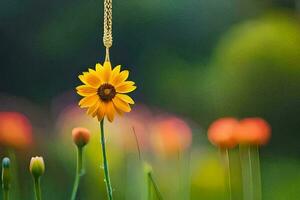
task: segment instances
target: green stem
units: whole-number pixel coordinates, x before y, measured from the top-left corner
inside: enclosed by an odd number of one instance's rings
[[[75,200],[76,198],[79,185],[81,176],[83,176],[84,172],[83,171],[83,166],[82,168],[83,164],[82,165],[83,161],[83,147],[77,147],[77,161],[76,172],[75,179],[74,183],[73,188],[71,199],[71,200]]]
[[[252,168],[253,172],[252,173],[253,177],[253,181],[254,199],[257,200],[261,200],[262,198],[262,193],[261,178],[260,165],[259,152],[259,148],[256,144],[255,146],[249,147],[251,148],[252,162]]]
[[[148,181],[147,179],[148,187],[148,200],[151,200],[152,198],[152,186],[151,181],[148,173]]]
[[[101,135],[101,139],[100,137],[102,149],[103,163],[105,179],[106,187],[108,195],[109,200],[112,200],[113,198],[112,191],[112,187],[110,181],[109,171],[107,158],[106,153],[106,144],[104,130],[104,118],[100,123]]]
[[[9,190],[4,190],[3,193],[3,200],[9,200]]]
[[[19,196],[20,192],[20,188],[18,174],[18,163],[14,149],[8,149],[8,153],[9,157],[11,160],[12,165],[11,166],[12,183],[11,192],[12,195],[10,196],[14,199],[20,199]]]
[[[158,199],[160,200],[164,199],[162,197],[162,195],[153,177],[151,172],[149,172],[148,177],[151,184],[153,185],[154,189],[155,192]],[[151,190],[149,191],[152,191],[151,186],[149,183],[150,187]]]
[[[253,200],[253,189],[252,174],[251,157],[250,150],[250,146],[248,145],[241,145],[239,146],[240,156],[241,166],[242,170],[243,184],[243,189],[244,199],[247,200]]]
[[[232,200],[232,189],[231,178],[230,165],[229,152],[228,148],[222,148],[221,147],[220,152],[222,159],[224,167],[225,174],[226,186],[229,195],[229,199]]]
[[[243,179],[243,183],[244,199],[247,200],[261,200],[262,196],[261,191],[261,181],[260,164],[258,146],[256,145],[240,145],[240,158],[241,162]]]
[[[177,152],[177,165],[178,181],[178,192],[177,194],[180,199],[183,199],[184,195],[184,191],[183,182],[181,174],[182,169],[181,168],[181,162],[180,164],[181,159],[180,159],[181,157],[180,150],[178,147]]]
[[[41,200],[42,199],[41,196],[41,191],[40,182],[40,178],[34,178],[35,193],[36,200]]]

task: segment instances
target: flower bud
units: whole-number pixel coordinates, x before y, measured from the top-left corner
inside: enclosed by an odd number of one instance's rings
[[[75,144],[79,147],[83,147],[89,142],[90,138],[90,131],[88,129],[80,127],[79,127],[72,129],[72,137]]]
[[[269,141],[271,134],[271,128],[269,124],[264,120],[260,118],[248,118],[241,120],[236,130],[236,139],[238,143],[243,144],[263,145],[265,144]]]
[[[30,171],[34,178],[38,178],[44,174],[45,170],[45,166],[44,162],[43,157],[41,157],[35,156],[37,157],[32,157],[30,163]]]
[[[233,118],[222,118],[217,120],[211,124],[208,130],[208,138],[211,143],[219,147],[224,148],[232,148],[237,144],[234,136],[236,127],[238,124],[239,123],[237,119]]]
[[[10,170],[10,159],[6,157],[4,159],[3,157],[2,164],[2,186],[3,190],[9,190],[10,186],[11,179]]]
[[[151,165],[146,162],[144,162],[143,166],[144,164],[144,172],[147,174],[152,173],[152,169]]]

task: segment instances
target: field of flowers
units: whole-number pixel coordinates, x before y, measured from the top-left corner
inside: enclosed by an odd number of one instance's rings
[[[85,1],[53,0],[48,2],[2,0],[0,4],[0,41],[1,45],[0,86],[0,156],[1,162],[0,199],[7,200],[95,200],[99,199],[122,200],[298,200],[300,196],[299,117],[300,109],[300,7],[298,2],[289,0],[253,1],[196,0],[186,1],[175,0],[113,1],[113,12],[111,0],[91,0]]]

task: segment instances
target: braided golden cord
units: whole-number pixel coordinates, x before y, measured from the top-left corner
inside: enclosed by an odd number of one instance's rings
[[[112,34],[112,0],[104,0],[104,28],[103,39],[103,43],[106,48],[106,61],[109,61],[109,49],[112,45],[113,41]]]

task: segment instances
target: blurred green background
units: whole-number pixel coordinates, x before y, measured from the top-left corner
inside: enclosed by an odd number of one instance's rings
[[[156,115],[161,113],[179,116],[189,124],[193,133],[193,142],[180,159],[156,157],[152,151],[146,151],[144,156],[153,166],[159,184],[166,199],[174,200],[197,199],[225,199],[222,171],[218,163],[217,150],[208,143],[206,137],[206,129],[213,120],[225,116],[243,117],[258,116],[265,118],[272,125],[272,138],[269,144],[261,149],[263,188],[263,199],[278,200],[295,200],[300,198],[300,150],[299,146],[300,112],[300,2],[289,0],[188,0],[143,0],[121,1],[113,0],[113,26],[114,42],[111,52],[112,65],[120,64],[131,71],[131,79],[135,81],[138,87],[133,96],[137,103],[144,106]],[[68,119],[73,117],[67,109],[79,99],[74,90],[79,83],[78,74],[104,60],[104,50],[102,42],[103,1],[55,0],[50,1],[22,0],[0,0],[0,53],[1,57],[0,70],[0,111],[17,111],[27,116],[33,127],[34,144],[25,150],[16,150],[21,180],[22,199],[32,199],[31,180],[27,168],[30,157],[39,154],[45,157],[47,172],[44,178],[43,190],[46,199],[69,199],[75,168],[75,157],[70,134],[71,129],[76,126],[87,126],[94,130],[96,136],[98,123],[90,118]],[[136,151],[121,152],[123,147],[114,148],[113,143],[109,149],[111,156],[112,178],[117,199],[144,199],[145,188],[142,183],[143,178],[141,162],[137,158]],[[104,185],[100,173],[100,148],[96,138],[88,149],[87,175],[82,186],[81,199],[93,200],[106,198]],[[182,179],[170,181],[178,172],[179,167]],[[0,146],[1,156],[6,155],[6,149]]]

